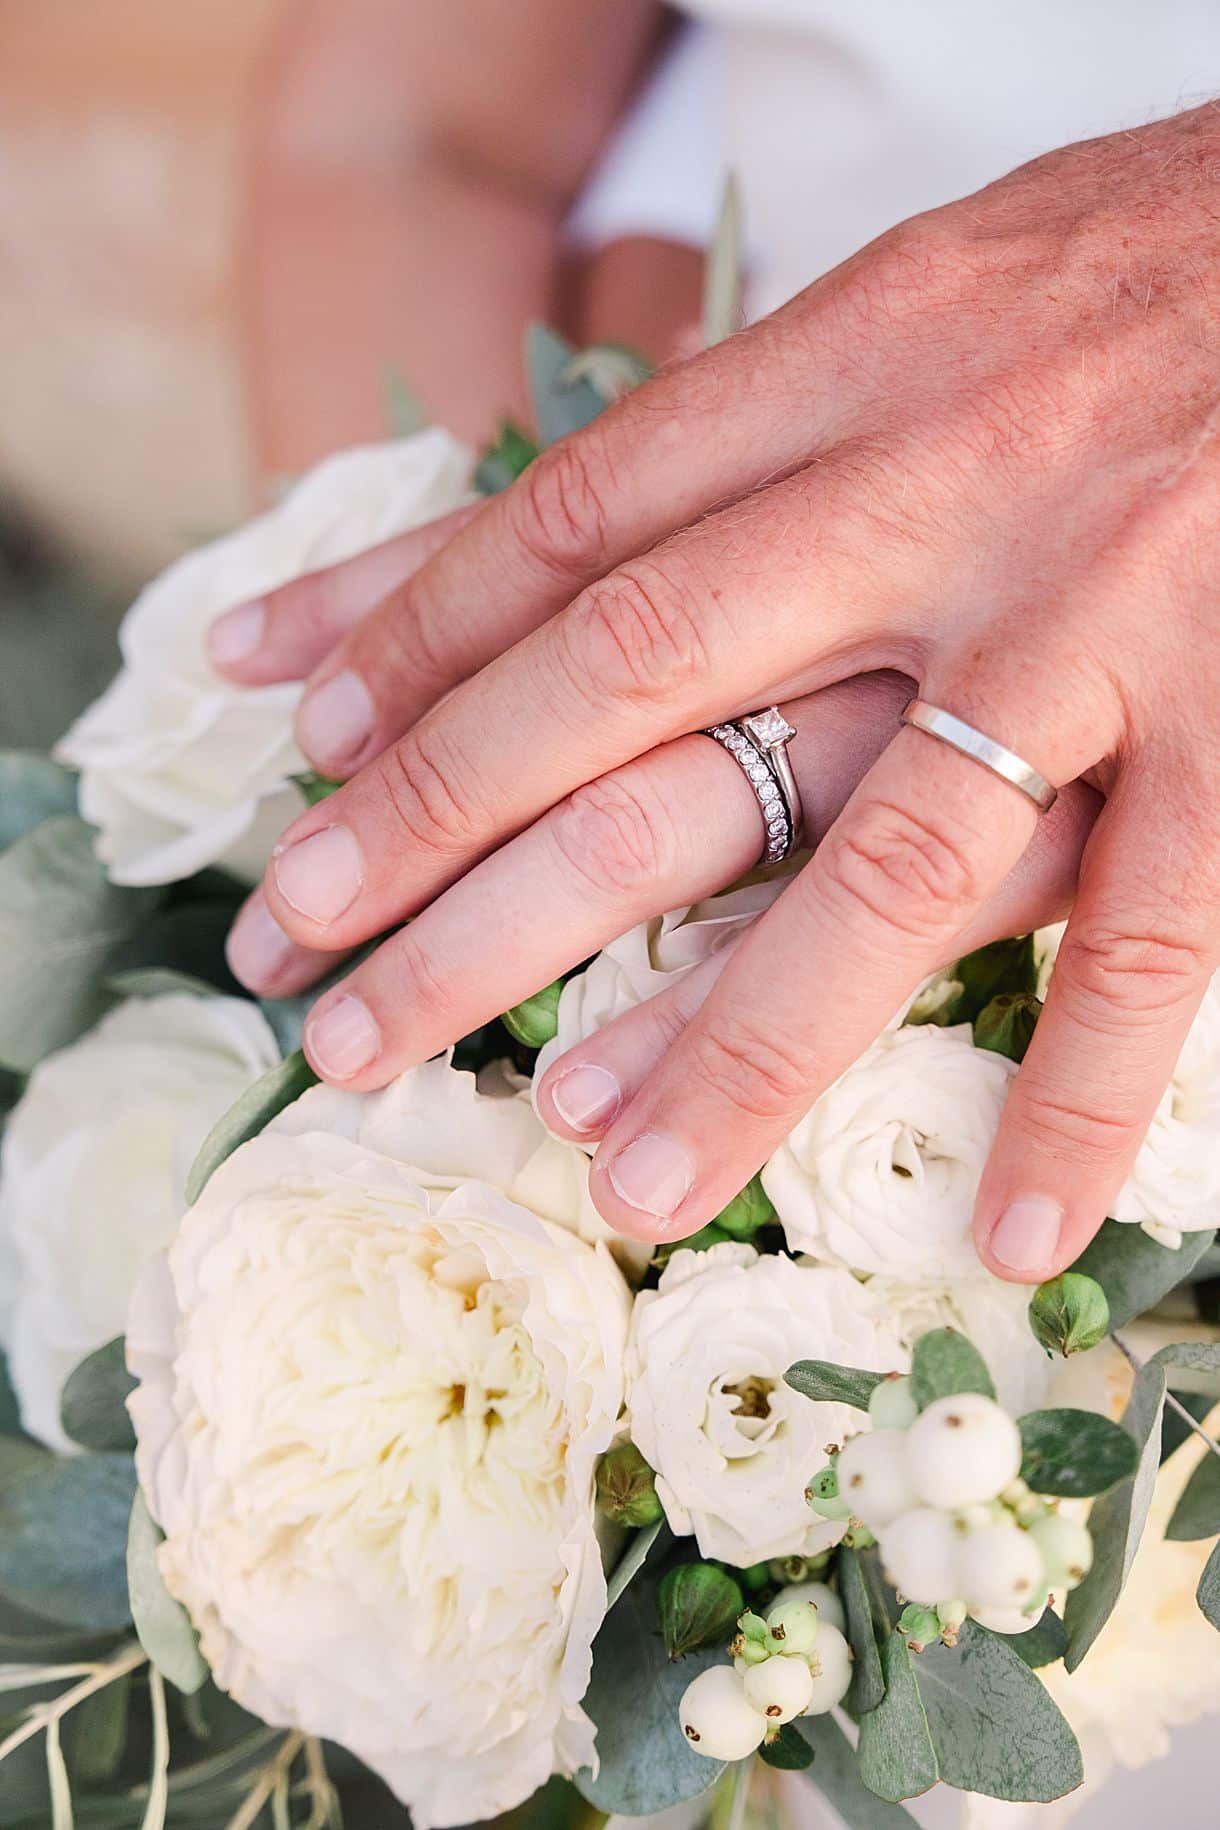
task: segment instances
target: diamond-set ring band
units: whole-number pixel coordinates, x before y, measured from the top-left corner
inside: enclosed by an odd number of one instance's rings
[[[705,729],[703,733],[721,745],[742,769],[757,799],[765,824],[765,839],[760,864],[769,866],[783,862],[798,849],[802,836],[803,816],[799,791],[788,758],[786,745],[797,734],[775,706],[735,720],[725,721]]]

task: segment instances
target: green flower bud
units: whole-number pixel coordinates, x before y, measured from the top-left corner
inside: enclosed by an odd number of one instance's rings
[[[813,1557],[793,1555],[771,1560],[767,1567],[771,1581],[784,1586],[801,1583],[821,1577],[828,1566],[831,1552],[823,1552]]]
[[[959,1630],[966,1618],[968,1610],[964,1601],[952,1600],[938,1604],[937,1613],[942,1630],[954,1633]]]
[[[738,1572],[738,1579],[746,1592],[755,1593],[768,1586],[772,1576],[771,1566],[766,1563],[758,1563]]]
[[[681,1250],[705,1251],[716,1245],[728,1242],[730,1236],[717,1224],[713,1221],[687,1237],[659,1246],[651,1261],[652,1265],[659,1270],[663,1269],[675,1252]]]
[[[911,1650],[918,1652],[940,1640],[943,1624],[937,1610],[917,1604],[907,1604],[898,1621],[899,1630],[905,1637]]]
[[[661,1630],[669,1657],[673,1661],[700,1647],[729,1640],[743,1607],[743,1597],[738,1583],[719,1565],[702,1562],[692,1562],[675,1567],[666,1573],[658,1585],[657,1602]]]
[[[848,1527],[840,1541],[845,1548],[859,1550],[871,1549],[877,1545],[877,1539],[871,1530],[859,1522],[854,1522]]]
[[[736,1666],[743,1671],[756,1664],[764,1662],[772,1655],[767,1646],[750,1639],[739,1633],[729,1647]]]
[[[768,1636],[773,1652],[805,1656],[813,1651],[818,1631],[818,1614],[816,1606],[810,1600],[796,1600],[776,1603],[767,1615]]]
[[[656,1492],[654,1472],[633,1443],[625,1442],[610,1450],[602,1458],[595,1473],[598,1505],[603,1515],[621,1525],[636,1528],[650,1525],[661,1518],[663,1509]]]
[[[747,1610],[740,1615],[737,1623],[741,1634],[747,1641],[751,1641],[763,1647],[769,1655],[767,1621],[755,1612]]]
[[[974,1020],[973,1034],[975,1045],[1017,1062],[1022,1061],[1029,1047],[1042,1006],[1040,1001],[1033,993],[1025,992],[1012,995],[1006,994],[992,998]]]
[[[558,1007],[563,987],[563,980],[557,980],[503,1014],[501,1020],[514,1038],[529,1048],[539,1049],[554,1038],[558,1030]]]
[[[805,1490],[805,1497],[809,1506],[821,1516],[831,1520],[844,1521],[852,1517],[850,1505],[839,1498],[837,1467],[832,1463],[814,1476]]]
[[[715,1218],[712,1224],[719,1226],[729,1237],[739,1241],[749,1241],[760,1228],[776,1220],[776,1212],[769,1198],[763,1189],[760,1178],[756,1175],[727,1205]]]
[[[1061,1353],[1064,1357],[1093,1348],[1107,1335],[1110,1324],[1109,1306],[1104,1290],[1094,1279],[1082,1273],[1068,1271],[1038,1287],[1030,1301],[1028,1313],[1031,1330],[1048,1353]]]

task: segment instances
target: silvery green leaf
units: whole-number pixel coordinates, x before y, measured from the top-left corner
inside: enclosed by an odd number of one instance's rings
[[[1108,1220],[1070,1269],[1091,1276],[1102,1286],[1109,1304],[1111,1328],[1120,1328],[1161,1300],[1177,1284],[1185,1280],[1214,1243],[1214,1232],[1187,1233],[1178,1249],[1167,1248],[1148,1237],[1140,1227]]]
[[[794,1723],[790,1722],[780,1728],[774,1741],[765,1742],[759,1750],[760,1758],[768,1765],[780,1770],[805,1771],[812,1766],[814,1759],[813,1749],[799,1733]]]
[[[740,191],[735,175],[731,173],[726,178],[716,227],[707,254],[704,273],[702,309],[703,338],[705,346],[710,347],[732,335],[741,328],[743,320],[743,291],[742,213]]]
[[[854,1830],[914,1830],[916,1820],[901,1805],[885,1802],[872,1793],[862,1781],[856,1752],[832,1714],[798,1718],[794,1725],[814,1751],[814,1765],[810,1775],[811,1782],[833,1807],[843,1822]]]
[[[76,777],[49,758],[27,750],[0,749],[0,851],[47,819],[57,815],[76,813],[77,808]]]
[[[1168,1540],[1193,1541],[1220,1534],[1220,1456],[1207,1452],[1194,1470],[1182,1493],[1164,1534]]]
[[[126,1558],[127,1578],[132,1618],[139,1641],[152,1662],[179,1690],[189,1695],[201,1688],[210,1673],[200,1651],[198,1636],[184,1607],[167,1591],[156,1554],[164,1536],[151,1516],[142,1490],[137,1489],[130,1516]]]
[[[1220,1543],[1212,1551],[1201,1575],[1196,1594],[1197,1603],[1205,1617],[1214,1628],[1220,1631]]]
[[[786,1383],[801,1395],[815,1402],[842,1403],[867,1412],[873,1389],[884,1381],[885,1375],[867,1370],[847,1367],[824,1361],[800,1361],[791,1366],[784,1375]]]
[[[131,1673],[125,1673],[94,1693],[73,1709],[67,1721],[65,1735],[70,1769],[81,1786],[106,1781],[114,1777],[126,1746],[131,1695]]]
[[[999,1636],[1032,1669],[1039,1669],[1063,1658],[1067,1643],[1063,1620],[1048,1606],[1038,1621],[1024,1633]]]
[[[953,1787],[1011,1801],[1048,1802],[1068,1794],[1083,1781],[1081,1752],[1074,1734],[1042,1682],[1005,1640],[968,1619],[963,1625],[956,1648],[931,1646],[915,1660],[915,1671],[942,1779]]]
[[[619,1560],[607,1584],[607,1613],[611,1610],[643,1567],[658,1537],[664,1528],[664,1519],[659,1519],[635,1532]]]
[[[202,1145],[188,1176],[186,1194],[188,1207],[197,1200],[211,1175],[240,1145],[259,1134],[272,1118],[319,1081],[300,1050],[263,1074],[217,1122]]]
[[[114,999],[103,983],[114,956],[163,898],[161,889],[131,889],[112,885],[94,854],[92,830],[76,816],[60,814],[44,821],[0,853],[0,1064],[26,1073],[50,1051],[68,1044],[98,1020]]]
[[[98,1349],[75,1367],[64,1384],[60,1402],[60,1418],[65,1434],[80,1446],[97,1451],[133,1451],[136,1437],[126,1407],[126,1400],[136,1383],[127,1370],[123,1340],[120,1336]]]
[[[912,1359],[912,1393],[921,1411],[938,1399],[965,1393],[978,1393],[994,1399],[995,1389],[985,1362],[973,1344],[958,1330],[946,1327],[926,1332],[915,1343]]]
[[[1035,1493],[1082,1500],[1104,1492],[1135,1472],[1140,1450],[1131,1434],[1113,1421],[1096,1413],[1062,1407],[1029,1413],[1019,1420],[1023,1452],[1021,1476]]]
[[[885,1693],[885,1682],[874,1631],[872,1611],[858,1553],[850,1549],[840,1549],[836,1561],[840,1595],[846,1616],[847,1633],[853,1652],[852,1679],[846,1706],[857,1719],[877,1708]]]
[[[53,1458],[0,1485],[0,1594],[20,1607],[64,1625],[99,1631],[124,1627],[130,1619],[126,1572],[126,1541],[136,1476],[130,1455],[105,1453]]]
[[[569,382],[564,378],[577,352],[557,332],[535,322],[526,329],[526,367],[539,436],[543,446],[548,446],[589,423],[605,409],[606,401],[587,378]]]
[[[880,1649],[886,1691],[881,1701],[862,1721],[858,1749],[860,1775],[869,1789],[880,1798],[893,1802],[925,1793],[940,1776],[929,1723],[912,1667],[911,1656],[901,1631],[893,1630]]]

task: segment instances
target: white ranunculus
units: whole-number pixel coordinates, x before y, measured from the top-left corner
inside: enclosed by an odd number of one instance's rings
[[[1220,1222],[1220,974],[1211,983],[1137,1157],[1130,1177],[1117,1199],[1113,1215],[1119,1221],[1139,1224],[1152,1236],[1168,1246],[1180,1245],[1183,1233],[1214,1229]]]
[[[888,1030],[815,1104],[763,1169],[762,1184],[775,1207],[791,1250],[858,1271],[928,1283],[978,1274],[979,1267],[970,1232],[974,1199],[1015,1066],[1000,1055],[974,1047],[968,1024],[947,1029],[925,1026]]]
[[[80,811],[99,831],[98,854],[118,884],[147,885],[178,880],[217,862],[250,881],[259,875],[277,835],[303,805],[289,778],[306,767],[293,739],[293,717],[302,686],[294,682],[242,690],[218,678],[207,661],[203,640],[210,622],[224,610],[434,519],[470,499],[472,454],[445,432],[433,428],[407,439],[345,451],[318,465],[273,509],[239,530],[185,555],[144,590],[126,615],[120,633],[122,670],[103,696],[80,718],[57,747],[58,759],[81,772]]]
[[[784,1372],[798,1359],[816,1358],[883,1371],[900,1370],[908,1363],[878,1301],[847,1271],[800,1265],[783,1256],[759,1256],[751,1246],[726,1242],[703,1252],[677,1250],[655,1289],[636,1297],[628,1356],[628,1409],[631,1437],[657,1474],[657,1489],[674,1532],[696,1535],[701,1554],[743,1566],[786,1555],[813,1555],[838,1541],[844,1527],[813,1514],[804,1498],[805,1483],[824,1464],[826,1445],[861,1427],[859,1415],[843,1405],[813,1403],[784,1384]]]
[[[376,1769],[409,1806],[419,1830],[486,1818],[520,1803],[555,1770],[571,1771],[595,1759],[593,1726],[580,1707],[607,1595],[594,1525],[593,1474],[620,1416],[629,1292],[606,1247],[578,1237],[581,1153],[556,1151],[523,1097],[476,1094],[470,1078],[435,1060],[372,1096],[315,1087],[217,1170],[171,1247],[137,1287],[128,1332],[140,1480],[166,1537],[159,1556],[168,1587],[189,1609],[218,1683],[264,1720],[339,1740]]]
[[[256,1006],[243,1000],[176,993],[122,1003],[82,1039],[46,1059],[35,1069],[7,1124],[0,1157],[0,1275],[9,1366],[26,1429],[55,1447],[67,1447],[59,1422],[59,1394],[66,1376],[83,1357],[123,1332],[130,1292],[143,1265],[169,1241],[181,1213],[188,1169],[212,1125],[279,1056],[272,1032]]]

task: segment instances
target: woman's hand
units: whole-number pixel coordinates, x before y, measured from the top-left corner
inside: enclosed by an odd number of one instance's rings
[[[453,889],[406,936],[395,938],[313,1014],[307,1046],[325,1077],[368,1088],[462,1031],[477,920],[492,924],[501,961],[536,960],[535,984],[595,943],[588,849],[627,862],[634,910],[680,900],[672,856],[693,888],[734,786],[727,757],[691,802],[628,796],[595,784],[625,766],[657,779],[699,725],[871,670],[889,668],[1063,785],[1084,777],[1105,795],[1045,1013],[1013,1092],[980,1194],[975,1225],[983,1258],[1000,1273],[1034,1282],[1075,1258],[1123,1182],[1220,952],[1220,818],[1214,808],[1220,651],[1220,116],[1211,106],[1150,128],[1054,153],[979,194],[895,230],[752,330],[657,378],[539,462],[343,639],[317,668],[297,728],[318,767],[357,778],[286,833],[263,886],[267,911],[294,944],[330,951],[360,943]],[[904,728],[875,761],[800,876],[748,936],[666,1052],[622,1090],[594,1163],[594,1195],[612,1223],[646,1237],[686,1235],[720,1209],[928,971],[955,955],[1028,846],[1037,820],[1029,800],[961,754]],[[297,618],[340,588],[326,578],[281,592],[262,607],[261,642],[230,674],[253,683],[300,671]],[[524,871],[488,856],[516,833]],[[475,885],[499,868],[494,897],[478,903]],[[237,968],[259,982],[238,933]]]

